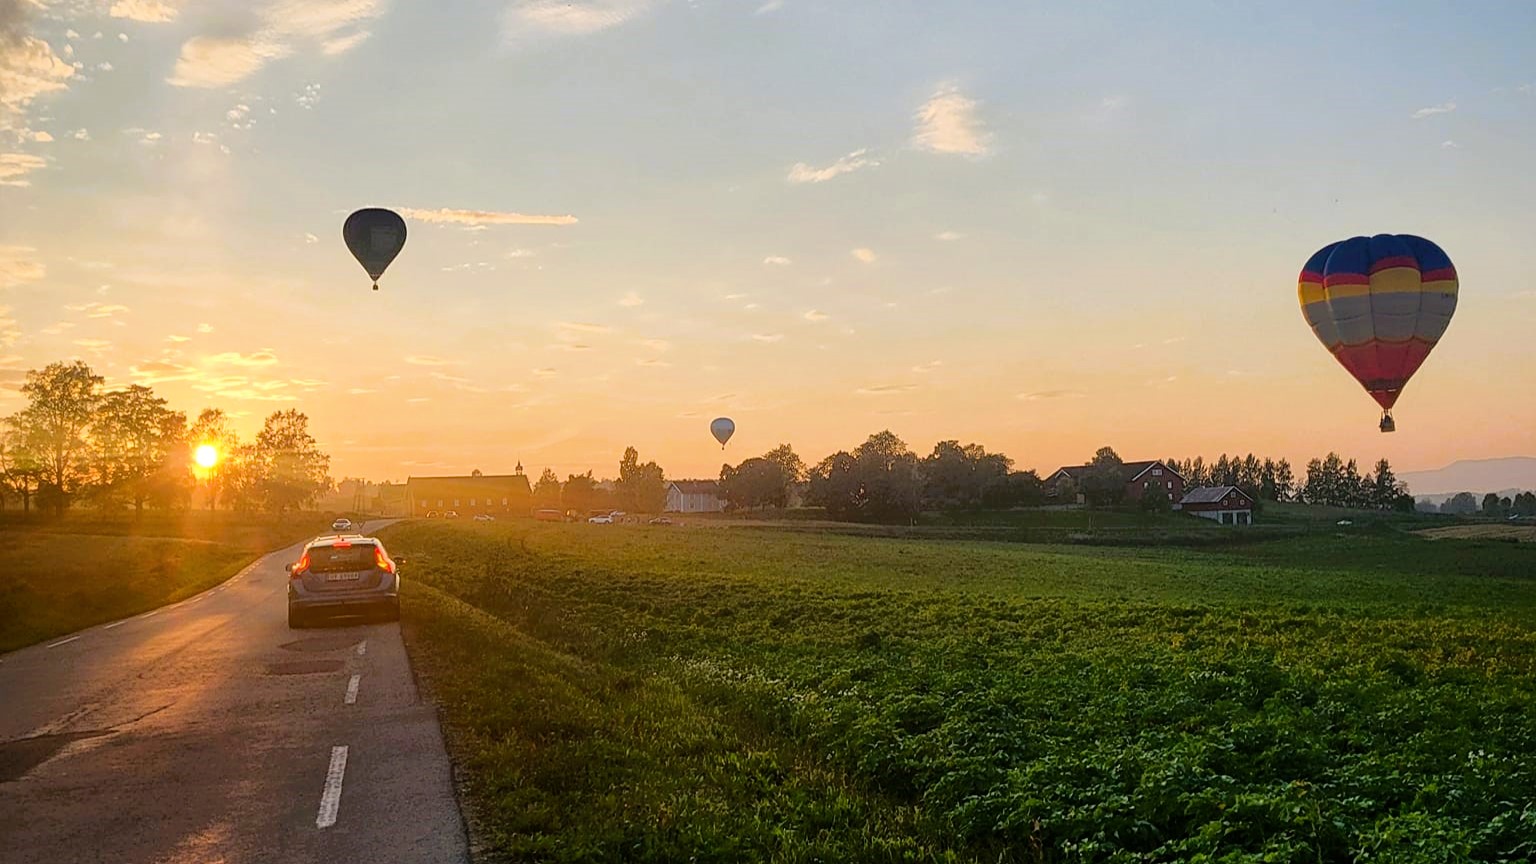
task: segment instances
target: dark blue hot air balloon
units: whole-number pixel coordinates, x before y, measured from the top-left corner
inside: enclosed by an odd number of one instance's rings
[[[390,210],[381,208],[365,208],[352,213],[346,220],[343,227],[343,235],[348,248],[373,281],[373,289],[378,290],[378,280],[403,248],[407,234],[406,224],[400,215]]]

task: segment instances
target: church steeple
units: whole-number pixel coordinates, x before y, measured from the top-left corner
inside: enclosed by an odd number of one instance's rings
[[[520,461],[518,461],[515,468],[515,475],[524,475],[524,469]]]

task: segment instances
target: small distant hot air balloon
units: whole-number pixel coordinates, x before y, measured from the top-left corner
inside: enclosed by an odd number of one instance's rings
[[[343,234],[346,245],[373,281],[373,289],[378,290],[378,280],[403,248],[407,233],[405,221],[396,213],[384,208],[365,208],[352,213],[344,223]]]
[[[1435,243],[1414,235],[1360,236],[1328,245],[1309,258],[1299,277],[1299,299],[1304,316],[1321,342],[1382,407],[1381,432],[1395,430],[1391,410],[1403,389],[1446,330],[1458,302],[1457,272],[1446,253]]]
[[[734,433],[735,429],[735,424],[731,419],[722,417],[713,420],[710,424],[710,431],[713,436],[721,445],[723,450]]]

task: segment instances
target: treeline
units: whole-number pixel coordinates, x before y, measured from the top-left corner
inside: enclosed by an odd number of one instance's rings
[[[1344,508],[1410,511],[1414,510],[1414,500],[1403,483],[1397,480],[1387,458],[1379,459],[1373,468],[1362,474],[1355,459],[1345,460],[1331,451],[1327,456],[1309,460],[1302,478],[1296,478],[1288,460],[1223,454],[1208,464],[1202,458],[1166,460],[1185,480],[1187,489],[1202,486],[1236,486],[1257,500],[1317,504]]]
[[[254,442],[240,442],[222,409],[204,409],[192,423],[143,384],[106,391],[103,378],[80,360],[29,371],[20,392],[27,400],[26,407],[0,422],[0,509],[8,498],[19,498],[25,512],[37,507],[59,514],[76,503],[105,509],[184,508],[191,506],[194,489],[201,483],[208,508],[221,502],[234,509],[283,511],[306,505],[331,487],[329,460],[309,433],[307,416],[293,409],[270,414]],[[206,468],[195,465],[194,452],[205,445],[218,459]]]
[[[1536,492],[1520,492],[1514,496],[1501,496],[1496,493],[1486,493],[1481,502],[1470,492],[1460,492],[1436,507],[1431,503],[1420,504],[1420,509],[1430,512],[1438,512],[1457,515],[1482,515],[1493,518],[1506,519],[1512,516],[1523,517],[1536,517]]]
[[[848,521],[896,522],[910,520],[923,510],[990,508],[1036,505],[1044,502],[1043,484],[1036,471],[1012,471],[1013,460],[973,443],[962,445],[956,440],[940,441],[926,457],[915,454],[899,437],[887,430],[875,434],[851,451],[838,451],[809,468],[789,445],[782,445],[759,457],[748,458],[736,466],[723,465],[718,479],[728,506],[737,509],[792,506],[803,495],[803,504],[824,507],[831,518]]]
[[[569,474],[563,484],[553,470],[545,468],[532,488],[533,507],[540,509],[557,509],[569,512],[587,513],[596,510],[622,510],[635,513],[659,513],[664,509],[666,501],[666,482],[663,469],[654,461],[640,463],[637,448],[627,447],[620,461],[618,479],[598,481],[590,470],[581,474]]]

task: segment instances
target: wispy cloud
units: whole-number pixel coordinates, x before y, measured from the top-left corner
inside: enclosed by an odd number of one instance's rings
[[[763,264],[769,266],[788,266],[793,263],[790,258],[782,256],[772,255],[763,258]]]
[[[851,250],[850,254],[856,259],[865,264],[870,264],[877,260],[878,257],[874,251],[868,248],[861,247]]]
[[[30,185],[30,180],[25,176],[46,166],[48,160],[39,156],[23,153],[0,153],[0,186],[26,187]]]
[[[571,333],[594,334],[604,334],[611,333],[613,328],[605,325],[583,322],[559,322],[555,325],[558,330]]]
[[[1422,108],[1417,110],[1412,113],[1411,118],[1416,120],[1425,119],[1437,115],[1454,112],[1458,105],[1453,101],[1449,101],[1438,105]]]
[[[168,3],[163,0],[118,0],[109,8],[110,17],[135,21],[143,23],[166,23],[176,19],[180,11],[179,4]]]
[[[111,349],[113,343],[107,340],[87,338],[73,340],[74,345],[81,348],[94,355],[100,355],[105,353]]]
[[[579,0],[575,3],[564,0],[517,0],[507,10],[504,17],[504,34],[508,40],[515,40],[526,35],[550,34],[580,36],[621,25],[647,12],[659,4],[654,0]]]
[[[883,384],[863,387],[854,391],[856,395],[871,396],[883,396],[894,395],[914,390],[918,386],[914,384]]]
[[[576,224],[579,220],[573,215],[548,215],[493,211],[443,208],[433,209],[399,208],[401,215],[424,222],[473,226],[490,225],[551,225],[562,226]]]
[[[21,120],[31,103],[38,97],[67,89],[76,70],[72,64],[55,55],[47,42],[30,34],[28,18],[31,11],[47,7],[32,0],[0,0],[0,130],[26,126]]]
[[[221,88],[243,81],[270,62],[290,56],[301,46],[318,46],[326,54],[341,53],[367,37],[363,26],[383,12],[383,0],[271,0],[255,14],[253,25],[243,33],[193,36],[184,43],[172,74],[167,80],[175,86],[199,88]]]
[[[262,367],[275,365],[279,362],[277,357],[271,349],[263,349],[249,354],[238,352],[225,352],[207,357],[207,363],[217,365],[227,365],[241,367]]]
[[[830,165],[818,168],[803,162],[797,163],[790,168],[786,178],[788,182],[797,184],[810,183],[820,183],[868,167],[878,167],[880,161],[867,157],[867,149],[859,149],[840,158]]]
[[[1017,394],[1017,398],[1024,401],[1037,401],[1053,399],[1079,398],[1086,395],[1080,391],[1068,389],[1054,389]]]
[[[97,302],[87,302],[79,304],[67,304],[64,308],[68,311],[80,313],[84,313],[86,318],[95,319],[111,318],[117,315],[131,311],[128,307],[120,304],[104,304]]]
[[[933,360],[926,363],[915,365],[911,369],[914,373],[925,374],[932,372],[943,365],[942,360]]]
[[[807,321],[816,322],[821,322],[827,320],[830,316],[816,309],[812,309],[805,312],[802,317]]]
[[[643,339],[640,344],[649,349],[664,353],[672,347],[669,341],[661,339]]]
[[[949,242],[961,239],[965,236],[958,232],[950,230],[946,230],[934,235],[937,240]]]
[[[43,279],[46,275],[47,269],[44,263],[32,256],[36,251],[33,247],[19,246],[0,246],[0,288],[12,288]]]
[[[783,334],[753,334],[751,338],[758,342],[768,344],[777,343],[783,339]]]
[[[433,367],[437,367],[453,365],[457,365],[457,361],[454,361],[431,355],[409,355],[404,358],[404,362],[411,365]]]
[[[636,291],[628,291],[617,301],[618,305],[629,308],[637,307],[644,304],[644,300]]]
[[[912,142],[917,149],[935,153],[983,156],[990,151],[990,136],[977,114],[978,102],[961,92],[957,84],[948,82],[941,85],[916,113],[917,126]]]
[[[1457,142],[1453,140],[1446,140],[1441,143],[1440,147],[1443,149],[1460,149],[1461,145]]]

